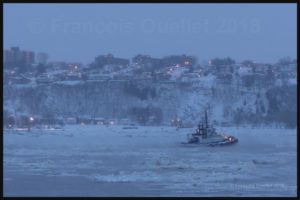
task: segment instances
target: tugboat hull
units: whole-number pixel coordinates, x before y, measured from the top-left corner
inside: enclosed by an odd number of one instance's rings
[[[214,146],[221,145],[221,146],[225,145],[229,145],[234,144],[238,142],[238,139],[232,136],[226,137],[218,135],[216,136],[210,137],[206,139],[202,139],[200,136],[190,135],[188,137],[188,144],[196,144],[196,143],[209,146]]]
[[[222,141],[213,142],[209,143],[206,144],[209,146],[214,146],[219,145],[223,146],[226,145],[230,145],[234,144],[238,142],[238,139],[231,136],[229,136],[233,139],[230,140],[226,139]]]

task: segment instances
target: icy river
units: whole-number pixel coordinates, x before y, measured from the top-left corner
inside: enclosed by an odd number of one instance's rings
[[[65,126],[63,130],[34,130],[30,132],[22,131],[4,131],[3,141],[4,165],[4,196],[144,196],[297,196],[297,130],[265,128],[254,129],[250,128],[228,128],[216,127],[218,132],[237,137],[239,142],[231,146],[209,147],[182,144],[186,139],[186,134],[194,130],[185,128],[177,130],[173,127],[139,127],[135,129],[124,129],[120,126],[71,125],[73,126]]]

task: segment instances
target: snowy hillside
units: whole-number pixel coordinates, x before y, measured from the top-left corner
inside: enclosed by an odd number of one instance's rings
[[[230,123],[237,125],[248,123],[255,125],[264,124],[280,123],[284,125],[288,124],[295,129],[296,123],[293,116],[289,121],[283,121],[287,118],[277,118],[282,115],[296,116],[296,85],[278,86],[274,86],[270,88],[253,89],[249,90],[241,87],[237,87],[236,83],[232,85],[223,85],[218,83],[213,75],[203,76],[199,81],[182,82],[172,81],[158,82],[145,80],[125,81],[112,80],[110,81],[75,81],[71,84],[58,82],[50,85],[35,85],[23,87],[9,86],[4,86],[4,109],[16,115],[22,113],[30,115],[40,115],[51,114],[55,116],[68,117],[77,117],[81,115],[88,115],[92,117],[117,118],[115,119],[129,118],[133,121],[138,121],[141,116],[148,119],[152,115],[159,124],[169,124],[172,119],[179,119],[188,124],[195,124],[202,118],[204,109],[209,111],[209,119],[219,124],[224,123]]]

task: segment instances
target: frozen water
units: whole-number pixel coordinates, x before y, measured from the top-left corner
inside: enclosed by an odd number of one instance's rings
[[[243,128],[217,128],[218,132],[238,137],[239,143],[232,146],[210,147],[182,144],[186,138],[186,134],[194,130],[185,128],[177,130],[173,127],[138,127],[138,129],[124,129],[120,126],[71,125],[66,127],[62,130],[34,130],[30,132],[14,131],[4,131],[4,196],[296,196],[297,190],[297,157],[296,130],[264,128],[259,129]]]

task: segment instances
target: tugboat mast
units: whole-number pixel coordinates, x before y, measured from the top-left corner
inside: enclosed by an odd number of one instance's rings
[[[208,124],[207,113],[209,111],[205,110],[205,118],[206,128],[208,128]]]

